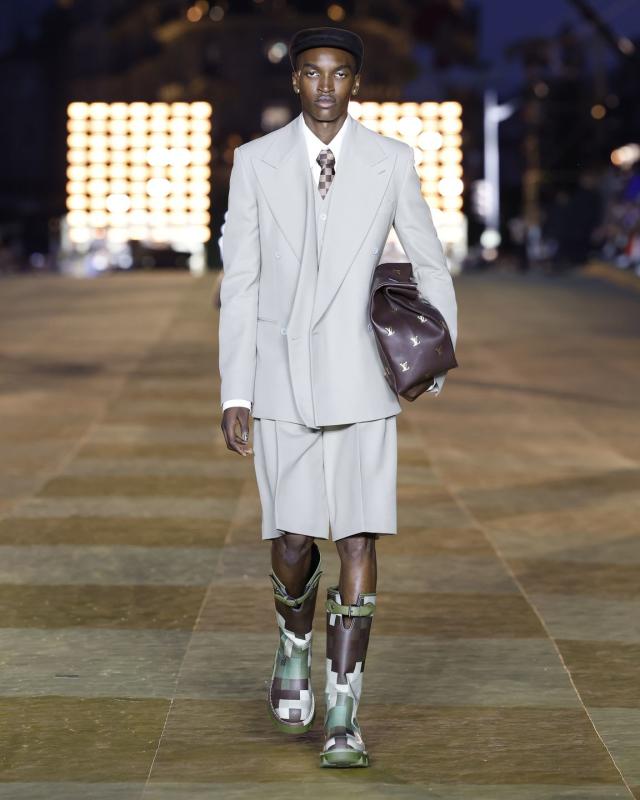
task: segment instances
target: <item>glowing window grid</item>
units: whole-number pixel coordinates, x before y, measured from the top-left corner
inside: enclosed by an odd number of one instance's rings
[[[420,179],[421,191],[433,213],[434,222],[447,239],[447,231],[455,237],[455,231],[463,224],[462,137],[462,106],[456,102],[362,102],[352,101],[349,105],[349,113],[367,127],[386,136],[396,138],[410,145],[414,150],[416,169]]]
[[[145,240],[157,242],[183,242],[204,243],[210,238],[210,185],[211,105],[206,102],[147,103],[143,102],[124,103],[74,102],[68,106],[67,136],[67,219],[70,241],[76,244],[91,242],[97,230],[106,230],[112,241]]]

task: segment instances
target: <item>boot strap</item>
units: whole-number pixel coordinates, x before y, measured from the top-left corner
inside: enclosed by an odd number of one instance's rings
[[[273,584],[275,598],[280,602],[289,607],[297,608],[303,604],[306,599],[314,593],[323,570],[318,569],[314,574],[306,586],[304,593],[297,598],[291,597],[287,592],[284,585],[272,571],[270,577]]]
[[[360,606],[352,605],[344,605],[340,604],[328,597],[325,607],[328,613],[344,615],[350,617],[368,617],[373,615],[376,607],[374,603],[366,603]]]

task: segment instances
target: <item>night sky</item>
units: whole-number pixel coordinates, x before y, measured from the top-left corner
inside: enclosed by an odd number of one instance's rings
[[[566,0],[536,0],[532,2],[515,2],[511,0],[479,0],[483,10],[482,19],[481,52],[484,59],[495,63],[498,68],[496,83],[500,89],[512,85],[518,76],[509,74],[512,67],[501,57],[505,46],[525,36],[554,34],[565,20],[575,25],[578,33],[588,41],[593,35],[592,28],[571,8]],[[0,0],[0,51],[5,50],[19,29],[27,32],[36,30],[38,20],[43,10],[52,4],[54,0]],[[591,0],[591,4],[613,28],[616,33],[631,38],[640,36],[640,0]]]
[[[510,75],[515,66],[502,57],[502,53],[509,44],[527,37],[552,35],[557,32],[564,22],[569,22],[576,33],[586,42],[590,42],[596,34],[591,26],[564,0],[535,0],[531,2],[515,2],[511,0],[481,0],[483,15],[481,41],[481,50],[483,58],[490,62],[494,62],[498,70],[494,83],[499,88],[512,87],[520,78],[520,74]],[[632,39],[640,37],[640,0],[590,0],[590,4],[613,30],[616,35]],[[606,60],[610,65],[617,57],[607,47]]]

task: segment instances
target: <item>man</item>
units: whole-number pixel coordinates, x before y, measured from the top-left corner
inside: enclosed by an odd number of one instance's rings
[[[315,538],[335,540],[341,564],[338,586],[328,587],[326,605],[327,635],[323,767],[367,766],[368,755],[357,718],[366,653],[376,601],[376,539],[382,534],[396,534],[396,415],[401,411],[398,399],[386,382],[367,314],[370,280],[392,225],[411,263],[420,293],[443,313],[455,346],[457,309],[452,282],[427,204],[422,198],[411,147],[371,131],[348,114],[348,103],[359,91],[364,44],[356,34],[336,27],[299,30],[290,43],[293,91],[300,96],[302,112],[285,127],[236,148],[230,182],[228,214],[224,232],[219,336],[223,431],[228,448],[243,456],[255,453],[254,464],[262,508],[262,540],[271,540],[271,578],[280,637],[268,694],[268,710],[279,730],[301,734],[314,723],[315,701],[310,682],[312,627],[321,563]],[[429,390],[439,395],[445,376],[440,375]],[[253,416],[254,450],[249,443],[249,411]]]

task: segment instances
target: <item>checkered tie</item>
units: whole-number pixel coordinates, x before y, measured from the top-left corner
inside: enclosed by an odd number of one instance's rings
[[[335,173],[334,165],[335,163],[335,157],[331,149],[327,148],[321,150],[316,159],[321,168],[318,187],[321,197],[324,199],[329,189]]]

